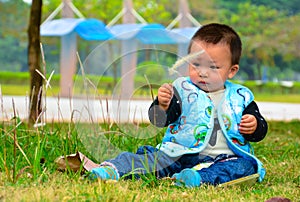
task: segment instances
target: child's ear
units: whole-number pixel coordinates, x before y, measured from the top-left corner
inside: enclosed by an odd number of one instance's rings
[[[239,69],[239,65],[237,64],[232,66],[231,65],[229,72],[228,78],[230,79],[233,78],[238,71]]]

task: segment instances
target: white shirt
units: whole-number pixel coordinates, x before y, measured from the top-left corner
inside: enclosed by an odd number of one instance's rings
[[[214,122],[214,127],[209,141],[206,148],[201,152],[201,155],[209,156],[213,158],[214,158],[220,154],[227,154],[232,155],[234,154],[230,148],[228,147],[226,139],[220,127],[219,122],[217,118],[217,112],[218,106],[223,98],[224,96],[225,89],[223,89],[218,91],[210,93],[207,93],[213,102],[214,106],[214,115],[215,113]]]

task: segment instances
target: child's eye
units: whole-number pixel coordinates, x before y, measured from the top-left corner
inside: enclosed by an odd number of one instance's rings
[[[193,66],[198,67],[200,66],[200,63],[192,63]]]
[[[211,65],[210,68],[213,69],[219,69],[219,67],[217,66]]]

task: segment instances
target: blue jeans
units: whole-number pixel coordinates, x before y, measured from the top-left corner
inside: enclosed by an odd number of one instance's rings
[[[218,156],[214,159],[210,157],[197,154],[187,154],[176,158],[172,158],[152,146],[140,146],[135,154],[130,152],[121,152],[116,158],[105,161],[114,165],[121,177],[127,174],[132,173],[136,175],[151,173],[155,172],[156,176],[159,178],[167,177],[179,172],[186,168],[191,168],[200,163],[215,162],[210,167],[202,169],[198,171],[202,179],[202,183],[214,184],[219,184],[253,174],[257,171],[256,167],[251,161],[241,158],[230,158],[233,156],[223,155],[223,154]],[[126,177],[130,178],[130,176],[129,175]]]
[[[198,171],[196,171],[200,174],[202,182],[200,183],[205,183],[213,185],[221,184],[229,181],[233,180],[250,175],[255,174],[257,171],[257,166],[253,164],[253,161],[248,160],[244,158],[235,156],[228,156],[222,154],[218,156],[213,160],[213,164],[208,167],[209,168],[204,168]]]

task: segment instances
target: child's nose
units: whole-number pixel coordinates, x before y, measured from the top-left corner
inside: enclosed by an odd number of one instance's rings
[[[198,73],[200,77],[207,77],[208,76],[207,69],[203,67],[198,69]]]

